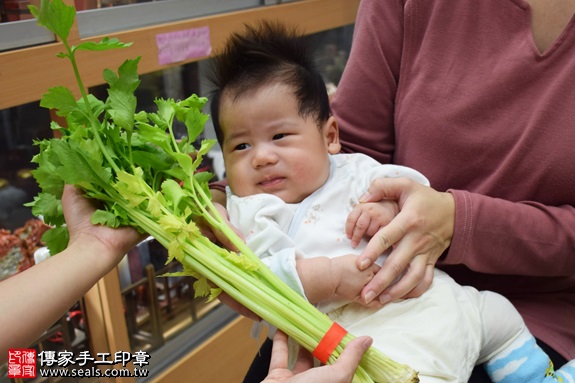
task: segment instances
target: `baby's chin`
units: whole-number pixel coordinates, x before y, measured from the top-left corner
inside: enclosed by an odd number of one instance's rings
[[[310,194],[304,195],[287,190],[279,190],[273,191],[265,190],[256,187],[256,188],[249,190],[243,189],[235,191],[232,187],[232,193],[239,197],[247,197],[260,194],[274,195],[286,203],[291,204],[296,204],[302,202]]]
[[[285,191],[282,191],[278,192],[270,193],[281,199],[286,203],[291,204],[296,204],[301,202],[309,195],[304,195],[292,193]]]

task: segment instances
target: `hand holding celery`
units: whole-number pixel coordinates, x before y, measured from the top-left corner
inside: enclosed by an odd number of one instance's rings
[[[204,140],[198,150],[193,145],[209,116],[200,112],[207,99],[193,95],[184,100],[156,99],[157,113],[137,112],[134,93],[140,82],[137,72],[138,59],[124,61],[117,74],[110,70],[104,70],[104,79],[109,85],[107,101],[102,101],[87,93],[83,85],[76,62],[76,54],[82,50],[95,51],[122,48],[130,45],[105,37],[100,43],[84,42],[75,47],[68,44],[68,35],[75,19],[75,9],[59,0],[42,0],[41,8],[29,7],[39,24],[56,34],[62,40],[65,50],[59,57],[70,59],[82,96],[78,101],[66,87],[55,87],[48,90],[41,102],[41,106],[56,110],[59,116],[65,117],[68,127],[64,128],[52,121],[52,129],[61,132],[61,138],[38,141],[40,152],[33,160],[39,166],[33,173],[42,191],[31,204],[34,214],[43,216],[46,222],[54,227],[44,238],[53,255],[66,248],[68,238],[60,201],[64,184],[72,184],[82,189],[88,197],[100,201],[103,206],[92,215],[92,222],[113,227],[132,226],[151,235],[168,249],[169,260],[176,259],[185,267],[183,273],[198,278],[194,286],[198,295],[215,298],[221,290],[265,320],[281,329],[308,350],[314,350],[333,322],[275,276],[225,223],[211,202],[208,184],[212,174],[197,171],[198,166],[213,144],[213,140]],[[416,382],[418,376],[409,367],[395,363],[373,347],[364,356],[353,382]],[[233,252],[218,246],[203,236],[194,222],[201,217],[216,229],[223,232],[239,251]],[[176,140],[172,130],[175,119],[185,124],[188,138]],[[332,364],[353,336],[347,333],[327,361]],[[220,287],[211,289],[208,280]]]

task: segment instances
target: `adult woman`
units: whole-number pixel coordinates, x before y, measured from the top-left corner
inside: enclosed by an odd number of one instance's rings
[[[346,150],[365,153],[384,163],[394,163],[418,169],[429,178],[433,189],[420,187],[408,181],[380,180],[370,188],[371,200],[390,198],[399,202],[400,214],[374,237],[360,261],[372,259],[390,245],[395,248],[378,275],[363,291],[366,301],[378,296],[381,302],[422,294],[432,281],[429,271],[436,263],[460,283],[501,293],[513,302],[536,337],[558,353],[557,365],[575,357],[575,247],[575,161],[569,160],[575,140],[575,102],[570,95],[575,78],[575,60],[571,48],[575,41],[574,1],[566,0],[543,4],[540,0],[432,1],[386,1],[364,0],[360,4],[351,55],[333,101],[333,109],[340,123],[341,137]],[[389,284],[406,269],[406,273],[394,287]]]

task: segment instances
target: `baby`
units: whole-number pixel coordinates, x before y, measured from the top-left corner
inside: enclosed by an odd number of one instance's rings
[[[361,305],[360,291],[377,271],[378,265],[360,272],[355,259],[367,242],[353,243],[345,234],[346,219],[351,211],[358,208],[371,219],[371,225],[378,227],[386,224],[397,210],[394,203],[360,204],[359,199],[374,179],[382,177],[405,177],[428,186],[428,180],[415,170],[399,166],[380,164],[363,154],[340,154],[337,120],[331,115],[325,83],[315,68],[301,36],[278,24],[263,23],[258,27],[247,27],[245,33],[231,36],[224,51],[215,60],[211,112],[218,140],[222,148],[228,184],[227,205],[231,221],[245,236],[248,245],[281,279],[354,335],[370,335],[374,340],[374,345],[396,361],[407,364],[419,372],[421,382],[467,382],[475,364],[486,362],[486,370],[494,382],[566,382],[575,379],[575,361],[555,372],[546,354],[539,348],[513,305],[500,295],[456,284],[445,272],[435,269],[433,285],[422,296],[393,303],[380,307]]]

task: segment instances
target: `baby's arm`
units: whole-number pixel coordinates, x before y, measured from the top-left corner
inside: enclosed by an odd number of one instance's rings
[[[373,277],[379,268],[377,265],[360,272],[357,266],[357,255],[350,254],[333,258],[321,257],[306,259],[298,259],[296,262],[296,269],[304,289],[306,297],[312,304],[316,304],[322,301],[334,299],[343,299],[349,301],[354,301],[361,302],[360,295],[363,288]]]
[[[272,195],[260,195],[244,198],[233,196],[230,192],[227,204],[231,221],[245,236],[248,247],[282,280],[289,286],[315,304],[327,300],[343,298],[349,301],[355,300],[363,288],[372,278],[379,267],[375,266],[364,271],[360,271],[356,265],[357,261],[357,255],[348,255],[331,259],[324,257],[308,258],[298,250],[292,238],[287,234],[293,215],[291,208],[278,198]]]

